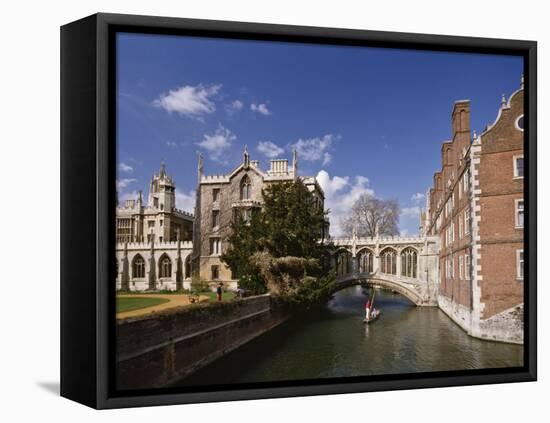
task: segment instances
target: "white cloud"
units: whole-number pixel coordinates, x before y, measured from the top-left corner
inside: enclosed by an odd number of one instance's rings
[[[171,147],[175,147],[178,145],[175,142],[171,141],[167,141],[166,144],[167,146]]]
[[[316,161],[323,160],[323,165],[327,165],[331,161],[332,157],[328,151],[335,137],[331,134],[324,135],[326,136],[304,139],[299,139],[294,145],[297,151],[299,159],[307,161]]]
[[[190,213],[194,213],[195,201],[196,193],[193,189],[187,193],[176,190],[175,196],[176,198],[176,208],[186,211]]]
[[[401,216],[402,216],[406,218],[418,218],[420,214],[420,207],[418,206],[415,206],[411,207],[401,208]]]
[[[419,205],[425,197],[425,195],[419,192],[416,193],[411,196],[411,202],[416,205]]]
[[[215,105],[212,99],[221,89],[221,85],[204,86],[200,84],[196,86],[192,86],[186,85],[167,92],[169,93],[162,93],[153,103],[156,107],[160,107],[170,113],[175,112],[186,116],[198,118],[205,114],[212,114],[216,109]]]
[[[203,140],[195,144],[208,151],[209,157],[213,160],[220,162],[224,162],[223,158],[225,151],[231,147],[232,141],[236,140],[236,136],[229,130],[225,128],[220,124],[218,128],[215,133],[211,135],[205,134]]]
[[[238,100],[236,100],[231,103],[227,105],[226,106],[225,108],[228,114],[231,115],[239,111],[243,108],[244,105],[242,101]]]
[[[254,111],[252,112],[257,112],[265,116],[270,115],[271,113],[266,104],[263,103],[259,104],[252,103],[250,106],[250,110]]]
[[[409,235],[409,231],[406,229],[401,229],[400,232],[400,236],[405,237]]]
[[[324,191],[325,195],[325,208],[330,210],[329,219],[330,217],[330,232],[332,236],[342,236],[342,230],[340,224],[342,219],[349,211],[356,200],[363,194],[374,195],[374,191],[368,186],[369,182],[368,178],[360,175],[354,177],[353,179],[348,176],[335,176],[331,178],[328,172],[322,170],[317,173],[317,180]]]
[[[136,181],[136,179],[132,178],[124,178],[116,181],[116,185],[118,190],[122,190],[129,186],[132,183]]]
[[[284,149],[282,148],[270,141],[260,141],[257,146],[256,149],[261,153],[267,157],[270,158],[275,158],[281,155],[284,151]]]
[[[130,173],[133,172],[133,167],[123,162],[122,161],[119,165],[119,170],[122,172]]]

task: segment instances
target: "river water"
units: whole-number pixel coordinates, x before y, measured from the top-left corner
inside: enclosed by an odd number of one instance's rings
[[[259,337],[180,382],[183,386],[259,382],[402,373],[491,368],[523,366],[523,346],[484,341],[470,337],[436,307],[416,307],[401,295],[382,290],[376,290],[375,304],[382,312],[378,320],[370,324],[363,324],[363,319],[366,289],[358,286],[338,291],[323,309],[313,311],[299,318],[293,318],[271,331]]]

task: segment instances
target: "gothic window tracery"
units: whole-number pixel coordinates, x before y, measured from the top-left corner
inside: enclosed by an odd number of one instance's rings
[[[172,263],[170,258],[165,254],[164,253],[159,262],[159,277],[162,278],[169,278],[171,277],[172,269]]]
[[[386,248],[381,254],[380,258],[381,260],[381,272],[383,273],[397,275],[397,262],[396,264],[397,256],[396,251],[391,248]]]
[[[373,259],[374,257],[373,252],[367,249],[362,249],[357,255],[357,259],[358,263],[359,273],[373,273]]]
[[[251,195],[251,185],[250,178],[246,174],[241,181],[240,192],[240,199],[243,200],[249,200]]]
[[[418,268],[417,260],[418,262],[417,252],[413,248],[409,247],[401,252],[401,272],[402,276],[413,278],[417,278],[417,266]]]
[[[137,254],[134,258],[133,260],[132,267],[132,274],[133,278],[144,278],[145,276],[145,261],[141,255]]]

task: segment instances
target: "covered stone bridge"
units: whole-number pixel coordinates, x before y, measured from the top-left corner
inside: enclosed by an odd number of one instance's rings
[[[332,265],[337,274],[337,290],[354,285],[376,285],[400,293],[415,304],[421,306],[437,306],[438,282],[439,278],[438,261],[439,246],[437,237],[386,237],[364,238],[353,237],[349,238],[337,238],[333,239],[334,248],[331,253],[332,259]]]

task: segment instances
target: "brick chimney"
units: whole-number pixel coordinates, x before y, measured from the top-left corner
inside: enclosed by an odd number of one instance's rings
[[[457,156],[454,161],[458,162],[463,151],[469,147],[471,141],[470,122],[470,100],[460,100],[455,102],[452,114],[453,149]]]

